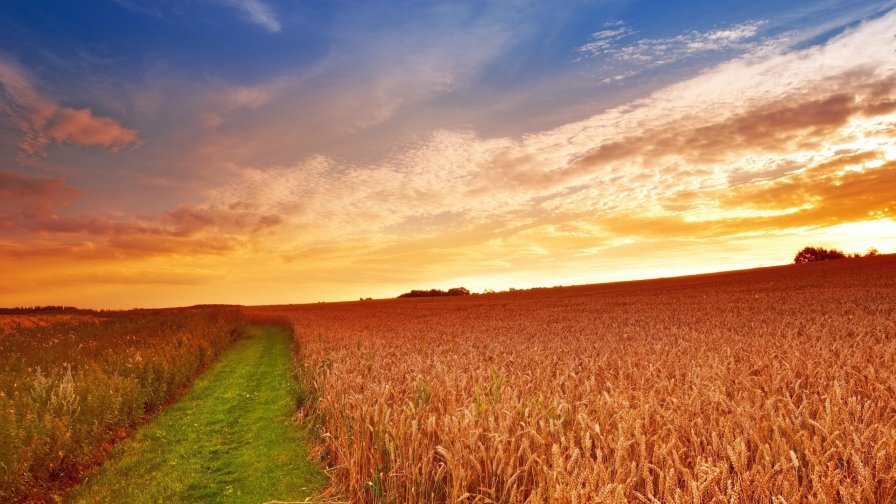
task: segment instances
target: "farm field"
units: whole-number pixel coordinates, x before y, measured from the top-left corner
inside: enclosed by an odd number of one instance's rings
[[[121,503],[346,504],[699,504],[896,503],[896,0],[694,1],[690,0],[484,1],[95,0],[84,2],[9,0],[0,14],[0,504]]]
[[[251,314],[289,317],[299,344],[302,417],[317,429],[315,456],[330,469],[332,487],[356,502],[885,502],[896,500],[896,255],[698,276],[438,299],[410,299],[253,308]]]

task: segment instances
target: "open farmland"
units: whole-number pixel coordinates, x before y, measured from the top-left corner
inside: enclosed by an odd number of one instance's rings
[[[304,386],[304,417],[319,426],[318,457],[332,468],[333,484],[354,501],[384,502],[887,502],[896,499],[896,255],[683,278],[449,298],[400,300],[259,308],[255,311],[289,316],[301,347],[299,378]]]

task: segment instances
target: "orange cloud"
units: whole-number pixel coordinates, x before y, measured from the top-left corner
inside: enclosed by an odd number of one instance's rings
[[[168,212],[162,217],[162,222],[170,224],[177,235],[187,236],[205,229],[212,228],[229,232],[250,233],[257,233],[277,226],[283,223],[283,217],[275,213],[258,213],[255,205],[239,202],[229,204],[226,208],[206,207],[198,207],[191,205],[182,205],[176,209]]]
[[[45,219],[51,217],[56,206],[69,204],[80,194],[76,189],[68,185],[61,179],[42,179],[9,172],[0,172],[0,228],[10,230],[18,226],[21,221],[26,220]]]
[[[81,193],[60,179],[44,179],[8,172],[0,172],[0,227],[8,233],[19,237],[15,245],[0,243],[0,255],[15,256],[51,256],[90,259],[105,259],[125,257],[150,257],[162,255],[220,255],[246,248],[260,235],[281,225],[284,217],[274,213],[258,211],[254,204],[234,203],[227,207],[182,205],[176,209],[156,215],[134,217],[117,221],[100,215],[65,215],[65,210]],[[28,246],[22,247],[23,239]]]
[[[28,73],[19,66],[11,62],[0,59],[0,84],[6,92],[1,96],[3,108],[23,135],[19,149],[25,154],[31,156],[41,156],[46,146],[52,143],[70,143],[85,146],[97,146],[110,149],[117,149],[135,142],[137,138],[136,130],[124,127],[114,119],[94,115],[90,109],[79,109],[62,106],[37,91]]]
[[[672,200],[698,201],[705,205],[717,204],[716,218],[692,219],[688,212],[669,212],[658,215],[621,214],[602,219],[597,223],[609,234],[656,238],[676,238],[681,239],[729,237],[735,235],[774,232],[796,228],[819,228],[857,221],[896,218],[896,161],[885,162],[875,167],[847,170],[842,168],[880,159],[879,154],[870,152],[838,156],[801,171],[771,181],[759,180],[732,188],[691,191],[684,195],[673,195]],[[739,210],[773,210],[771,215],[730,215]]]
[[[84,109],[60,108],[53,118],[47,132],[48,136],[57,143],[63,143],[67,142],[90,146],[101,146],[107,148],[119,148],[133,142],[138,138],[135,130],[124,127],[114,120],[107,118],[94,116],[90,110]]]
[[[60,178],[38,178],[11,172],[0,172],[0,204],[21,204],[45,206],[51,203],[61,203],[65,204],[70,202],[79,195],[79,191],[69,185]]]

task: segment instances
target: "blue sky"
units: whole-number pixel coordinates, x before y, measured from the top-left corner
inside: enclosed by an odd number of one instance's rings
[[[590,60],[577,60],[577,50],[607,23],[622,22],[633,29],[632,39],[665,39],[693,31],[707,32],[748,22],[762,21],[756,40],[793,31],[817,43],[854,22],[886,11],[892,3],[877,1],[851,1],[755,2],[590,0],[559,2],[502,1],[496,2],[391,2],[232,0],[111,0],[76,2],[29,0],[10,0],[0,13],[0,46],[5,54],[26,66],[49,86],[72,88],[100,78],[135,84],[157,71],[179,78],[248,85],[262,83],[277,77],[312,74],[327,58],[344,58],[348,64],[367,59],[386,64],[419,51],[423,56],[464,58],[464,52],[452,53],[452,46],[486,53],[450,98],[434,93],[453,107],[466,104],[473,107],[504,92],[525,93],[526,88],[561,74],[576,74],[578,82],[567,84],[580,93],[598,91],[607,102],[620,90],[599,88],[605,67]],[[708,51],[665,69],[654,69],[626,82],[626,86],[657,86],[667,81],[671,69],[677,77],[729,56],[734,51]],[[350,79],[354,69],[350,65],[330,72],[329,80]],[[463,47],[465,38],[476,47]],[[102,108],[101,98],[91,104]]]
[[[689,196],[693,191],[715,189],[766,174],[787,183],[808,165],[859,147],[857,127],[881,128],[851,118],[832,131],[826,121],[840,119],[838,89],[869,108],[887,86],[892,1],[636,1],[632,0],[415,2],[228,0],[111,0],[78,2],[7,0],[0,11],[0,176],[0,193],[18,194],[26,186],[36,195],[0,206],[0,259],[42,249],[61,267],[83,271],[61,285],[91,284],[103,293],[137,284],[163,295],[166,284],[189,285],[184,301],[208,302],[209,278],[226,278],[235,285],[258,285],[314,273],[306,286],[331,298],[348,291],[376,295],[428,283],[478,281],[485,287],[602,279],[586,271],[609,268],[626,278],[688,270],[685,251],[699,242],[707,256],[718,247],[687,226],[672,237],[618,229],[618,218],[636,208],[688,222],[735,215],[719,195]],[[820,109],[815,142],[792,143],[785,153],[765,140],[725,161],[704,141],[665,138],[649,145],[640,139],[660,123],[684,132],[720,130],[754,115],[775,123],[750,134],[780,127],[787,102]],[[762,231],[718,221],[729,244],[764,236],[796,243],[812,236],[840,245],[847,235],[821,232],[834,221],[820,219]],[[581,163],[625,141],[662,156],[651,158],[636,151],[587,169]],[[757,264],[733,244],[703,269]],[[612,254],[638,244],[644,265],[620,270]],[[253,261],[279,265],[249,276],[236,274]],[[887,159],[886,134],[859,134],[882,144],[870,150]],[[743,207],[737,215],[768,215],[781,209]],[[714,155],[693,158],[695,143]],[[420,265],[414,273],[394,266],[408,262]],[[659,249],[677,251],[673,256],[649,255]],[[757,263],[779,260],[771,252]],[[168,278],[163,285],[145,279]]]
[[[77,2],[11,0],[0,13],[0,46],[5,55],[28,68],[51,91],[102,110],[109,96],[97,96],[97,80],[109,85],[137,85],[154,75],[191,81],[252,85],[289,75],[313,79],[319,87],[367,78],[371,72],[386,71],[415,54],[435,65],[449,64],[445,75],[456,72],[461,83],[428,93],[419,107],[433,106],[454,109],[459,124],[483,127],[495,133],[524,133],[503,118],[507,112],[533,130],[547,125],[559,107],[576,109],[569,114],[585,116],[631,96],[631,87],[639,94],[725,58],[744,48],[705,51],[661,67],[643,68],[635,64],[608,65],[585,58],[576,50],[609,23],[624,22],[633,32],[623,43],[643,39],[666,39],[694,31],[707,32],[751,22],[762,22],[753,41],[790,32],[817,44],[852,23],[888,10],[890,2],[846,1],[756,2],[591,0],[560,2],[501,1],[497,2],[394,2],[218,0],[112,0]],[[497,101],[509,101],[514,96],[524,96],[549,106],[554,114],[530,106],[508,105],[494,117],[483,109]],[[616,87],[600,83],[613,72],[638,72]],[[341,61],[322,75],[319,67],[330,59]],[[538,89],[546,81],[553,82],[547,90]],[[595,103],[583,110],[582,99]]]

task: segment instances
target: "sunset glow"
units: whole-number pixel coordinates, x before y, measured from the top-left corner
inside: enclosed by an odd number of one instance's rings
[[[860,1],[753,2],[733,7],[716,2],[629,1],[392,3],[300,2],[251,0],[50,2],[14,0],[0,8],[0,305],[68,304],[102,309],[210,303],[274,304],[390,297],[414,288],[508,289],[650,278],[788,263],[805,244],[896,253],[896,2]]]

